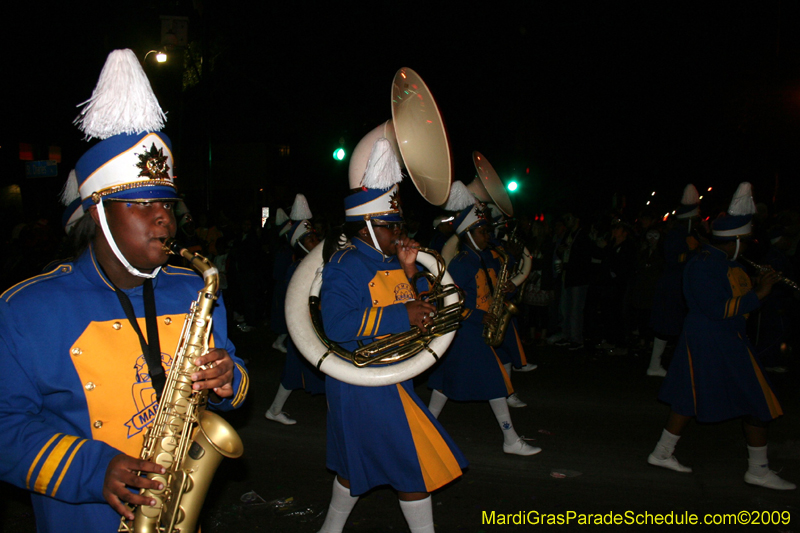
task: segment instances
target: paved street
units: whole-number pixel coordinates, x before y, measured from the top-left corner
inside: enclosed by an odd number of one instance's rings
[[[530,373],[513,372],[512,379],[520,397],[530,406],[511,410],[516,430],[544,449],[532,458],[504,455],[500,431],[487,403],[447,403],[439,419],[471,463],[463,478],[434,494],[434,516],[438,532],[534,531],[542,525],[498,525],[498,515],[521,512],[534,519],[537,513],[620,514],[622,520],[672,512],[678,520],[687,513],[698,515],[752,511],[748,516],[780,518],[781,512],[789,511],[791,523],[761,525],[759,530],[774,532],[800,531],[800,493],[772,491],[748,486],[742,480],[748,460],[739,422],[708,425],[692,424],[675,453],[682,463],[694,467],[694,474],[681,474],[649,466],[645,460],[660,435],[669,409],[655,400],[661,379],[644,377],[648,360],[643,356],[611,356],[546,347],[533,351],[532,358],[540,368]],[[325,469],[325,398],[297,391],[289,399],[284,409],[299,422],[292,427],[265,420],[263,414],[273,400],[284,356],[270,348],[274,336],[264,330],[234,336],[240,356],[247,358],[252,381],[248,405],[229,417],[245,441],[245,454],[241,459],[222,462],[204,508],[203,533],[265,531],[276,533],[315,533],[321,526],[330,496],[333,474]],[[787,415],[772,424],[770,432],[770,467],[794,483],[800,483],[800,396],[796,372],[772,376]],[[361,498],[344,529],[349,533],[407,532],[406,525],[392,490],[378,489]],[[34,528],[27,495],[3,484],[2,531],[31,532]],[[663,530],[664,526],[622,525],[613,526],[621,530]],[[417,380],[417,393],[427,402],[430,395],[423,377]],[[570,521],[569,530],[596,530],[597,526],[580,526],[577,516]],[[720,526],[698,526],[695,530],[719,530]],[[495,524],[481,523],[495,511]]]

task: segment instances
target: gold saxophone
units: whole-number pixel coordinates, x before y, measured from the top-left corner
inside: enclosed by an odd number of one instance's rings
[[[223,457],[238,458],[243,452],[242,441],[234,429],[221,417],[206,410],[209,390],[193,391],[191,376],[199,367],[193,365],[196,358],[206,353],[211,329],[213,308],[217,299],[218,273],[214,265],[203,256],[189,252],[173,239],[168,239],[164,244],[165,251],[181,256],[203,275],[205,284],[187,316],[153,423],[146,433],[141,458],[159,464],[167,470],[165,474],[148,473],[146,477],[163,483],[164,490],[143,489],[140,493],[157,501],[154,507],[140,505],[134,511],[135,518],[131,524],[123,517],[118,531],[130,533],[195,533],[202,504],[216,469]]]
[[[512,317],[518,313],[518,307],[513,303],[505,299],[505,293],[504,288],[508,281],[510,276],[509,267],[509,258],[506,252],[498,248],[491,249],[497,253],[502,264],[497,280],[492,302],[488,312],[494,316],[496,319],[485,325],[482,336],[487,345],[495,347],[500,346],[503,342],[504,338]]]

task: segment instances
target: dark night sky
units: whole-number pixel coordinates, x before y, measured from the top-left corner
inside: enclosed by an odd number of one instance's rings
[[[191,40],[200,40],[207,23],[206,40],[214,53],[209,95],[180,94],[178,79],[148,65],[148,73],[164,108],[172,115],[166,131],[180,146],[185,168],[203,164],[197,133],[208,123],[213,143],[291,145],[291,163],[241,162],[264,180],[292,177],[283,194],[344,192],[344,172],[334,167],[329,155],[342,136],[351,150],[361,136],[391,116],[389,97],[394,71],[407,65],[421,74],[437,99],[449,131],[457,179],[472,179],[471,151],[482,151],[504,178],[513,175],[523,178],[520,206],[551,211],[579,205],[606,208],[614,191],[627,196],[632,207],[642,206],[651,189],[659,191],[663,210],[675,208],[685,183],[715,187],[721,204],[742,179],[754,182],[758,201],[770,201],[778,176],[780,204],[798,193],[798,144],[800,140],[800,9],[797,1],[725,2],[528,2],[509,8],[430,7],[435,4],[374,3],[367,7],[330,3],[318,8],[297,2],[254,7],[232,2],[204,2],[203,18],[189,2],[147,2],[65,6],[18,5],[6,21],[19,20],[5,35],[2,65],[7,93],[2,132],[3,186],[20,180],[7,154],[20,142],[61,144],[64,148],[64,177],[85,146],[72,122],[78,104],[90,95],[108,51],[127,46],[142,54],[159,43],[159,14],[189,15]]]

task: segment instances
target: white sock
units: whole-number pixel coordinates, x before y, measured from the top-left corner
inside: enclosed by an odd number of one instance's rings
[[[748,445],[747,447],[748,451],[748,465],[749,463],[748,471],[753,475],[761,477],[766,476],[769,472],[769,467],[767,455],[767,446],[759,447],[752,447]]]
[[[435,389],[432,392],[431,397],[428,408],[434,418],[438,419],[438,415],[439,416],[444,406],[448,399],[449,398],[439,391]]]
[[[655,337],[654,340],[654,344],[650,362],[649,368],[654,370],[660,368],[661,368],[661,358],[665,349],[667,344],[666,340]]]
[[[324,523],[319,533],[341,533],[349,515],[359,498],[351,496],[349,489],[341,485],[335,476],[333,486],[332,497]]]
[[[274,400],[269,410],[273,415],[277,415],[281,413],[285,403],[292,391],[287,389],[281,384],[280,384]]]
[[[675,449],[677,443],[680,438],[680,436],[672,434],[665,429],[662,430],[662,435],[655,448],[652,455],[659,459],[666,459],[672,455]]]
[[[506,398],[496,398],[489,401],[490,406],[503,432],[504,444],[509,445],[514,444],[519,438],[512,424]]]
[[[434,525],[432,511],[431,495],[421,500],[411,501],[406,501],[400,500],[401,509],[409,527],[411,533],[434,533]]]

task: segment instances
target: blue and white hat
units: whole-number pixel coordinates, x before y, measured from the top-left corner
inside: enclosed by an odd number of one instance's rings
[[[751,223],[753,217],[756,212],[756,208],[752,194],[752,185],[748,182],[743,182],[738,187],[729,207],[726,215],[718,218],[712,222],[712,235],[718,240],[730,241],[737,240],[744,236],[750,235],[752,230]]]
[[[290,215],[291,223],[286,234],[290,244],[293,247],[299,243],[300,247],[308,254],[308,250],[302,245],[302,239],[307,235],[314,232],[314,228],[310,221],[313,216],[308,205],[308,202],[303,194],[297,194]]]
[[[75,122],[89,140],[96,138],[101,140],[78,160],[75,170],[82,207],[86,209],[96,204],[102,230],[114,253],[132,275],[148,278],[155,277],[159,269],[150,274],[141,273],[131,265],[119,250],[108,227],[103,206],[103,201],[145,202],[175,200],[179,198],[175,187],[173,174],[174,162],[169,138],[159,131],[164,127],[166,116],[161,109],[138,59],[130,49],[113,51],[109,54],[91,98],[82,104],[83,108]]]
[[[452,184],[448,201],[445,207],[446,210],[459,212],[453,221],[453,225],[457,234],[460,236],[472,229],[488,224],[488,218],[486,212],[486,205],[478,201],[461,181],[457,181]]]
[[[699,215],[699,202],[700,204],[699,193],[693,184],[688,184],[685,188],[681,202],[681,206],[676,211],[676,217],[679,219],[691,218]]]
[[[379,138],[373,146],[364,175],[361,181],[361,189],[351,194],[345,198],[345,213],[347,222],[366,221],[373,219],[377,219],[389,222],[403,222],[402,209],[399,196],[399,184],[402,179],[402,175],[399,163],[389,141],[385,138]]]

